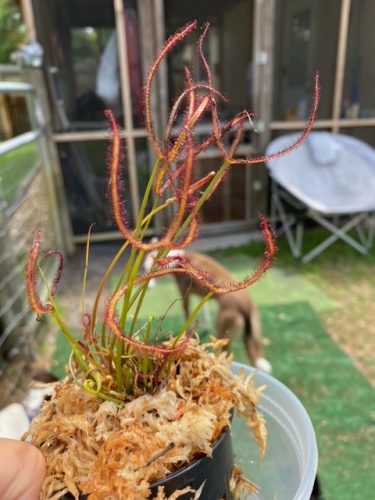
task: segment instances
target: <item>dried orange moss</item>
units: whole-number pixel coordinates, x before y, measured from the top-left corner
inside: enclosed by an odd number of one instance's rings
[[[76,499],[81,491],[92,500],[111,498],[141,499],[150,497],[149,483],[171,472],[200,454],[211,455],[211,445],[229,423],[231,408],[235,407],[240,415],[245,415],[262,454],[265,446],[266,432],[264,422],[256,409],[261,390],[255,390],[252,380],[241,376],[234,376],[231,371],[231,358],[226,352],[222,352],[224,341],[217,341],[201,346],[196,339],[191,339],[175,371],[164,385],[154,394],[144,394],[118,408],[114,403],[100,401],[88,395],[72,382],[67,380],[57,384],[53,398],[44,404],[40,414],[32,423],[29,431],[23,438],[40,448],[45,457],[47,465],[47,475],[43,485],[42,498],[59,498],[69,491]],[[237,471],[233,476],[233,489],[245,486]],[[159,490],[158,498],[164,498],[163,491]]]

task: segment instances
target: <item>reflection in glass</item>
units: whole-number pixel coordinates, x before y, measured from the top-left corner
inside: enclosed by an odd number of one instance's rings
[[[107,167],[108,141],[87,141],[85,142],[74,142],[58,144],[58,148],[65,187],[74,234],[86,234],[90,225],[95,223],[95,232],[118,230],[112,219],[112,213],[107,194]],[[150,163],[148,159],[147,140],[138,138],[135,142],[136,148],[136,174],[141,198],[145,190],[149,177]],[[126,153],[121,173],[122,197],[126,208],[127,220],[130,227],[133,223],[133,214],[128,165]],[[124,151],[127,145],[124,141]]]
[[[375,68],[373,62],[373,56],[375,49],[375,32],[373,26],[373,21],[375,14],[375,2],[366,0],[359,0],[351,3],[348,38],[347,45],[347,54],[345,75],[342,107],[341,112],[343,118],[375,118],[375,100],[373,86],[373,82],[375,79]]]
[[[246,217],[246,195],[247,189],[246,168],[250,167],[241,166],[240,168],[233,167],[224,179],[210,199],[210,201],[204,205],[201,211],[201,220],[202,224],[206,224],[233,221],[243,221]],[[197,165],[197,178],[203,177],[213,170],[217,168],[218,160],[212,159],[201,159]]]
[[[172,35],[178,28],[195,19],[202,25],[209,20],[211,27],[207,35],[205,46],[205,55],[212,70],[215,85],[230,101],[222,106],[222,119],[230,116],[246,107],[251,109],[251,73],[253,36],[252,35],[253,2],[246,0],[242,0],[230,2],[214,0],[182,2],[166,0],[165,4],[166,24],[167,35]],[[183,67],[187,65],[195,70],[195,77],[197,81],[207,79],[200,64],[196,51],[196,39],[201,33],[199,29],[196,34],[188,37],[184,42],[177,45],[171,53],[168,62],[169,92],[171,100],[183,89]]]
[[[60,144],[58,148],[65,188],[74,234],[86,234],[91,224],[95,223],[95,232],[116,229],[112,221],[110,206],[106,196],[107,188],[107,175],[106,160],[108,145],[107,141],[88,141],[86,142],[75,142]]]
[[[210,66],[215,86],[228,98],[228,102],[219,102],[220,110],[220,118],[224,121],[245,108],[252,109],[252,103],[253,1],[241,0],[229,2],[222,0],[180,2],[165,0],[166,34],[171,35],[180,27],[196,18],[201,27],[206,21],[211,23],[204,45],[204,54]],[[246,201],[249,197],[246,168],[232,168],[231,173],[226,177],[202,211],[202,224],[246,219]],[[196,41],[202,30],[198,30],[185,40],[177,45],[171,53],[168,60],[168,85],[170,104],[184,87],[184,66],[189,66],[193,72],[195,81],[202,81],[207,79],[196,50]],[[213,149],[207,151],[197,163],[196,178],[203,177],[213,170],[217,170],[222,161],[218,152]],[[195,128],[195,139],[199,144],[211,131],[210,123],[202,119]],[[250,152],[251,131],[245,133],[243,154],[247,156]],[[176,123],[176,131],[180,123]]]
[[[273,114],[273,120],[306,120],[309,111],[313,89],[314,73],[319,70],[322,91],[319,109],[319,118],[329,118],[332,111],[334,80],[341,1],[337,0],[297,0],[279,0],[276,4],[275,60]]]
[[[123,123],[123,116],[119,64],[119,51],[115,26],[115,20],[112,0],[33,0],[33,5],[39,39],[45,51],[45,62],[49,86],[49,92],[54,112],[55,130],[59,131],[87,129],[108,128],[102,114],[105,108],[111,108],[119,121]],[[125,24],[127,35],[127,51],[131,84],[132,110],[136,125],[140,125],[142,121],[140,106],[142,95],[142,78],[140,49],[138,35],[138,24],[135,1],[126,1],[125,6]]]

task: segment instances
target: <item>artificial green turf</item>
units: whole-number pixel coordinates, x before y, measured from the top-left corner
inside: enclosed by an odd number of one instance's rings
[[[273,366],[273,375],[285,384],[298,396],[305,406],[312,420],[316,432],[319,450],[319,475],[325,500],[361,500],[373,498],[375,487],[375,476],[371,471],[374,465],[375,424],[375,396],[373,390],[367,381],[357,370],[350,359],[337,346],[326,333],[320,320],[310,304],[302,302],[261,307],[262,324],[270,343],[266,350],[266,355]],[[241,340],[237,339],[232,346],[237,361],[247,362]]]
[[[375,477],[373,473],[375,432],[374,420],[375,410],[375,397],[373,389],[355,367],[349,357],[340,350],[325,331],[318,315],[331,310],[336,305],[322,290],[295,272],[276,266],[262,281],[251,288],[250,293],[260,308],[264,335],[270,343],[265,349],[266,356],[273,365],[273,375],[291,388],[302,401],[310,415],[316,431],[319,449],[319,474],[325,500],[359,500],[372,498],[375,490]],[[155,303],[160,317],[170,310],[163,324],[165,330],[174,331],[183,323],[181,304],[177,300],[170,309],[171,304],[178,295],[174,280],[170,278],[163,278],[150,292],[145,302],[142,319],[155,312]],[[254,266],[254,261],[240,252],[217,253],[224,264],[238,277],[248,274]],[[54,370],[57,375],[62,375],[69,350],[61,336],[59,336],[55,357],[58,363]],[[232,346],[236,361],[248,362],[241,339],[237,339]],[[215,305],[213,300],[209,307],[215,314]]]

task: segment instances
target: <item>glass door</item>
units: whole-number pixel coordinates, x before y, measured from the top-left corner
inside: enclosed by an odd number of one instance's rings
[[[206,58],[210,65],[215,86],[228,98],[228,102],[220,104],[220,118],[224,121],[246,108],[251,110],[253,106],[253,72],[254,2],[250,0],[234,0],[230,2],[223,0],[215,0],[180,2],[164,0],[165,37],[174,33],[178,28],[195,19],[201,26],[208,21],[211,26],[206,38],[204,49]],[[230,231],[251,226],[256,216],[253,205],[253,191],[251,167],[234,167],[202,212],[202,229],[204,233],[220,230]],[[168,96],[166,101],[168,108],[172,105],[175,97],[183,88],[183,70],[186,65],[193,69],[196,82],[206,78],[195,49],[197,39],[201,31],[197,30],[196,34],[190,36],[176,47],[171,53],[168,59],[167,70]],[[203,152],[197,166],[199,178],[221,165],[221,159],[219,153],[214,149]],[[249,124],[242,146],[238,150],[238,155],[244,157],[254,154],[254,133]],[[203,138],[209,130],[210,124],[203,121],[197,127],[198,134]]]
[[[107,174],[106,159],[110,134],[104,114],[105,109],[111,109],[121,127],[121,133],[124,145],[123,194],[127,209],[127,220],[131,226],[139,209],[140,199],[148,181],[150,162],[143,117],[143,36],[139,5],[146,3],[135,0],[30,0],[32,7],[37,39],[44,49],[44,70],[53,117],[54,139],[58,149],[75,241],[83,241],[90,225],[95,222],[93,239],[104,239],[118,238],[119,234],[112,221],[111,210],[106,196]]]
[[[216,85],[228,98],[228,103],[221,105],[220,114],[222,121],[245,108],[262,112],[261,102],[267,92],[267,78],[259,79],[259,66],[263,63],[256,60],[258,48],[255,43],[268,30],[269,20],[258,16],[264,2],[257,0],[216,0],[181,2],[170,0],[27,0],[32,6],[37,38],[44,48],[46,81],[54,117],[54,137],[59,153],[74,233],[75,242],[84,241],[88,227],[96,221],[94,238],[103,239],[118,238],[118,233],[112,223],[110,209],[105,198],[106,170],[105,153],[110,135],[102,113],[105,108],[111,108],[120,122],[125,149],[123,181],[130,225],[134,221],[153,161],[152,152],[148,147],[142,112],[142,88],[145,75],[150,63],[166,38],[177,29],[193,19],[197,19],[201,25],[208,21],[211,25],[205,48],[207,58],[211,65]],[[257,223],[257,212],[265,210],[266,184],[263,166],[234,168],[216,192],[211,203],[203,212],[203,231],[249,229]],[[194,55],[194,38],[190,38],[172,53],[157,79],[153,103],[155,110],[155,127],[160,133],[166,122],[167,112],[182,84],[181,76],[184,63],[195,67],[197,79],[204,76]],[[259,138],[262,134],[261,125],[257,135],[249,125],[239,155],[248,157],[260,153]],[[198,168],[201,174],[219,166],[220,158],[217,152],[208,150],[200,158]],[[160,219],[151,230],[158,234],[166,222]],[[199,134],[205,136],[207,124],[201,122]]]

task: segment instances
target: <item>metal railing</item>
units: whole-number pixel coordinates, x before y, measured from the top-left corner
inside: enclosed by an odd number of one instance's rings
[[[31,130],[6,141],[0,143],[0,375],[1,379],[0,406],[6,402],[32,358],[32,346],[36,328],[36,324],[30,313],[25,294],[23,271],[27,249],[31,246],[35,230],[39,227],[44,227],[48,247],[64,247],[64,243],[59,216],[59,209],[53,172],[53,161],[48,133],[48,125],[37,93],[34,87],[27,83],[2,81],[0,85],[0,95],[23,95],[26,99]],[[7,377],[9,370],[12,374]]]

